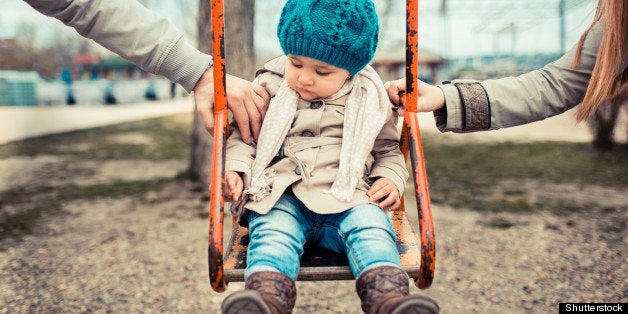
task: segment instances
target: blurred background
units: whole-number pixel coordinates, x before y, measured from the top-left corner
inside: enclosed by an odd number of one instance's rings
[[[420,2],[420,55],[423,66],[422,79],[432,82],[461,77],[471,77],[479,79],[516,74],[540,67],[556,59],[574,44],[592,20],[597,0],[432,0]],[[20,0],[1,0],[0,5],[0,69],[0,78],[5,85],[0,96],[0,105],[36,105],[111,104],[137,101],[143,98],[158,99],[177,96],[182,90],[169,85],[167,81],[143,72],[132,64],[83,37],[57,20],[43,16]],[[381,74],[387,79],[397,78],[403,75],[405,29],[405,2],[392,0],[376,0],[381,22],[381,42],[375,61]],[[275,34],[276,23],[284,1],[251,1],[255,3],[254,48],[257,64],[281,53]],[[168,19],[186,34],[190,41],[197,43],[199,0],[142,0],[145,6]],[[7,89],[23,88],[22,93],[18,91],[7,92]],[[25,84],[33,81],[35,86]]]
[[[543,66],[555,60],[576,44],[581,34],[591,24],[597,4],[597,0],[433,0],[419,2],[419,42],[420,78],[430,84],[458,78],[486,79],[520,74]],[[0,106],[45,106],[130,104],[158,100],[173,100],[187,95],[183,89],[162,78],[143,71],[133,64],[78,34],[55,19],[43,16],[21,0],[0,0]],[[282,53],[274,32],[281,8],[286,1],[265,1],[243,0],[227,6],[227,24],[237,20],[240,25],[231,28],[227,25],[227,69],[229,73],[252,80],[253,72],[265,61]],[[381,28],[380,43],[373,65],[385,81],[405,76],[405,1],[375,0],[379,15]],[[211,28],[209,21],[199,20],[199,11],[206,10],[205,3],[197,0],[139,0],[143,5],[169,20],[186,35],[187,39],[203,51],[210,52]],[[606,150],[613,145],[613,134],[617,123],[624,124],[619,104],[589,123],[596,145]],[[622,142],[626,132],[622,129],[620,136]],[[241,15],[234,18],[228,15]]]
[[[419,42],[420,78],[430,84],[458,78],[485,79],[516,75],[540,68],[557,59],[567,50],[574,46],[583,32],[591,24],[597,4],[597,0],[433,0],[419,2]],[[131,104],[159,100],[171,100],[188,96],[182,88],[162,78],[143,71],[133,64],[78,34],[55,19],[43,16],[21,0],[0,0],[0,106],[54,106]],[[252,80],[254,71],[267,60],[281,54],[275,31],[281,8],[286,1],[265,1],[243,0],[227,6],[227,69],[229,73]],[[372,64],[385,81],[403,77],[405,73],[405,1],[375,0],[380,18],[381,31],[379,47]],[[188,40],[206,52],[210,52],[211,26],[208,20],[199,19],[199,13],[206,9],[206,3],[195,0],[139,0],[143,5],[169,20],[184,33]],[[589,123],[594,145],[601,150],[609,150],[616,141],[625,142],[625,114],[621,111],[622,102],[593,117]],[[230,21],[238,21],[238,26],[229,26]],[[615,133],[618,123],[621,130]]]
[[[31,313],[139,312],[216,313],[225,294],[212,293],[207,281],[207,168],[211,139],[195,114],[193,100],[181,87],[148,73],[76,33],[57,20],[42,15],[20,0],[0,0],[0,312]],[[597,121],[576,125],[572,112],[516,128],[466,134],[442,134],[436,130],[431,113],[419,114],[438,246],[437,275],[432,289],[422,292],[438,300],[444,313],[555,313],[557,302],[623,302],[626,298],[626,227],[628,219],[628,165],[625,150],[593,145],[604,153],[591,149],[593,143],[626,143],[626,102],[614,106]],[[420,79],[433,83],[458,78],[484,79],[516,75],[544,66],[575,45],[594,17],[597,0],[421,0],[419,13]],[[281,54],[274,32],[283,0],[227,0],[226,9],[227,73],[249,79],[266,60]],[[405,0],[374,0],[380,15],[381,39],[373,64],[385,81],[404,76]],[[207,16],[210,1],[186,0],[141,0],[142,5],[167,18],[204,52],[210,52],[211,30]],[[361,313],[352,281],[303,283],[295,313]],[[412,186],[408,181],[408,204],[414,204]],[[233,282],[231,291],[244,288]],[[136,121],[126,120],[132,112]]]

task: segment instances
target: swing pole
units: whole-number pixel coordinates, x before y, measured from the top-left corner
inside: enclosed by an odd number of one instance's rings
[[[420,277],[414,282],[416,286],[422,289],[428,289],[432,283],[435,266],[435,238],[426,170],[417,113],[418,99],[418,70],[419,66],[418,53],[418,0],[406,0],[406,7],[407,16],[406,23],[406,81],[405,122],[406,128],[403,133],[407,136],[407,140],[412,168],[418,213],[420,234],[421,252]]]
[[[406,68],[407,94],[402,97],[405,108],[404,125],[401,136],[402,149],[409,155],[411,162],[419,220],[421,252],[419,276],[415,281],[415,285],[422,289],[429,288],[433,279],[435,267],[435,239],[425,165],[417,114],[418,94],[418,0],[407,0],[406,43]],[[224,5],[223,0],[209,0],[211,4],[211,13],[213,37],[212,46],[214,62],[214,131],[211,175],[209,221],[208,250],[208,263],[210,284],[215,292],[222,292],[226,290],[223,248],[224,204],[223,189],[225,181],[224,176],[225,145],[229,130],[225,82],[224,13]]]
[[[210,284],[215,291],[222,292],[226,289],[227,284],[224,280],[223,253],[224,197],[223,198],[224,175],[225,145],[228,134],[228,114],[226,96],[226,87],[224,33],[224,5],[223,0],[211,0],[211,16],[213,37],[212,44],[214,87],[214,124],[211,176],[209,222],[208,249],[208,263]]]

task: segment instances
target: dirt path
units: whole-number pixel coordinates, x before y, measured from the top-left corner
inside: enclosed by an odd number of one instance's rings
[[[32,234],[18,240],[6,239],[0,242],[0,313],[124,313],[147,312],[190,313],[218,313],[221,302],[228,294],[243,288],[242,283],[231,283],[227,292],[220,294],[211,291],[207,277],[206,245],[207,231],[206,195],[197,191],[197,187],[184,182],[169,182],[159,191],[149,192],[140,197],[121,197],[62,201],[60,215],[43,216]],[[543,213],[531,215],[507,213],[489,214],[434,204],[433,209],[437,238],[437,272],[432,288],[423,291],[413,288],[413,292],[426,294],[438,300],[443,313],[557,313],[557,302],[626,302],[628,265],[626,261],[626,223],[628,214],[622,210],[628,203],[628,191],[592,186],[583,187],[565,184],[545,184],[529,180],[517,183],[529,186],[529,197],[536,197],[533,193],[587,195],[584,201],[599,205],[600,210],[584,212]],[[63,156],[62,155],[0,159],[0,191],[24,184],[36,189],[46,179],[48,184],[87,186],[91,184],[132,181],[141,178],[169,178],[186,167],[186,161],[176,160],[155,162],[132,160],[119,160],[100,163]],[[296,313],[361,313],[353,281],[334,282],[299,282]],[[122,141],[142,141],[141,133],[121,136]],[[506,186],[512,182],[496,182],[495,186]],[[19,211],[19,205],[2,210]]]
[[[43,218],[34,233],[17,242],[6,240],[1,244],[7,250],[0,252],[0,313],[44,312],[48,313],[111,312],[147,312],[216,313],[223,298],[231,292],[242,289],[242,283],[231,283],[226,293],[219,294],[212,291],[207,281],[206,247],[207,228],[206,205],[201,193],[193,192],[195,187],[177,182],[168,184],[159,192],[151,192],[142,197],[129,197],[73,201],[63,204],[63,214]],[[565,215],[547,213],[531,216],[505,213],[492,215],[435,205],[433,209],[437,235],[437,271],[434,285],[427,291],[413,291],[426,294],[438,300],[444,313],[480,312],[485,313],[541,313],[556,312],[557,302],[626,302],[626,213],[617,211],[576,213]],[[299,296],[295,313],[361,313],[352,280],[340,282],[298,282]],[[133,163],[121,161],[112,167],[118,175],[110,174],[109,180],[132,180],[136,172]],[[67,160],[43,157],[42,169],[53,169],[64,164]],[[173,162],[154,163],[150,168],[159,169],[176,166]],[[626,191],[605,191],[615,195],[624,195],[624,204],[628,203]],[[95,172],[92,179],[102,178],[101,173]],[[609,197],[601,193],[599,201]],[[554,190],[567,187],[546,187]],[[90,176],[81,179],[90,182]]]
[[[192,112],[194,107],[192,97],[180,98],[170,101],[164,101],[126,104],[111,106],[91,106],[87,105],[75,106],[31,107],[14,107],[0,106],[0,144],[43,135],[108,125],[185,112]]]

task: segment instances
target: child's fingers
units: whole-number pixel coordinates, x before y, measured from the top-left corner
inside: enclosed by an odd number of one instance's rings
[[[390,206],[394,204],[394,200],[390,195],[383,200],[383,201],[378,204],[382,209],[389,209]]]
[[[383,198],[387,195],[390,194],[383,188],[376,188],[372,187],[367,194],[369,197],[369,201],[371,202],[375,202]]]
[[[381,190],[386,186],[386,182],[382,180],[378,180],[374,182],[369,189],[366,194],[370,197],[377,193],[377,192]]]
[[[243,189],[243,181],[238,177],[236,180],[234,188],[232,189],[233,193],[233,195],[232,196],[235,201],[238,201],[242,193]]]
[[[389,81],[384,84],[387,91],[390,99],[392,103],[397,104],[400,102],[399,89],[397,85],[395,82]]]
[[[399,197],[397,197],[394,202],[388,209],[388,210],[393,211],[395,211],[399,209],[401,204],[401,201]]]
[[[236,193],[237,189],[237,176],[227,175],[225,177],[225,188],[224,195],[234,200],[237,200],[234,194]]]
[[[389,210],[394,210],[398,208],[400,204],[398,193],[394,192],[388,194],[386,198],[378,204],[381,208]]]
[[[377,180],[371,187],[367,192],[367,196],[369,196],[369,201],[374,202],[379,200],[393,193],[398,194],[396,186],[392,182],[388,180]]]
[[[223,196],[226,197],[230,197],[231,193],[230,191],[229,180],[229,176],[225,176],[225,184],[223,186]]]

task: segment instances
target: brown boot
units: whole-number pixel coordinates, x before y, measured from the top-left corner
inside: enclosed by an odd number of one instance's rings
[[[372,314],[435,314],[439,313],[439,307],[437,303],[430,298],[423,296],[409,294],[409,283],[407,274],[403,270],[396,267],[388,266],[381,266],[366,271],[356,280],[356,289],[362,302],[362,309],[365,313]]]
[[[294,281],[287,276],[278,272],[263,271],[251,274],[244,285],[246,290],[234,293],[227,297],[223,302],[221,306],[222,314],[287,314],[292,313],[296,300],[296,287]]]

